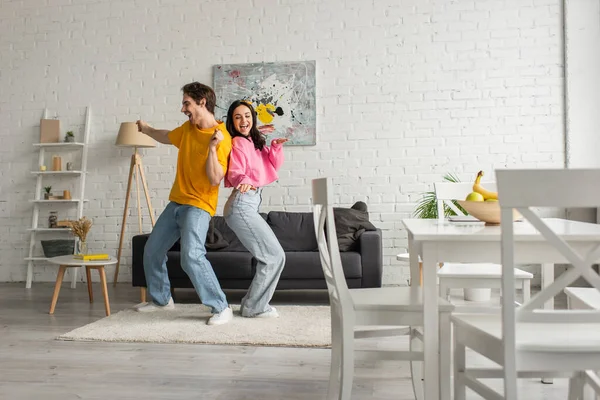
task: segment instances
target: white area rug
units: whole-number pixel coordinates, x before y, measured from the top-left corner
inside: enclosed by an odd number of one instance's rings
[[[122,311],[64,334],[56,339],[62,340],[123,342],[168,343],[195,343],[263,346],[306,347],[329,347],[331,343],[330,336],[330,308],[326,306],[276,306],[280,316],[279,318],[244,318],[239,315],[239,306],[233,306],[234,318],[230,323],[219,326],[210,326],[205,324],[211,314],[205,306],[194,304],[176,304],[175,310],[163,310],[152,313],[141,313],[130,309]]]

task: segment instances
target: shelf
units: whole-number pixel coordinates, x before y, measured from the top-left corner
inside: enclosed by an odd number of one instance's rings
[[[62,142],[59,142],[55,143],[34,143],[33,146],[37,148],[49,148],[56,149],[75,150],[80,149],[84,147],[84,143],[72,143]]]
[[[31,171],[31,174],[36,175],[52,175],[61,176],[59,175],[70,176],[68,175],[75,176],[80,175],[84,172],[80,171]]]
[[[62,199],[56,200],[45,200],[42,199],[38,200],[29,200],[29,202],[34,203],[75,203],[79,202],[79,199],[74,199],[66,200]],[[82,200],[85,202],[86,202],[90,201],[87,199]]]
[[[71,232],[71,229],[69,228],[29,228],[28,231],[39,232]]]

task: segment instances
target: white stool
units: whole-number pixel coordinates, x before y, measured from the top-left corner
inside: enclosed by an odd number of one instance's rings
[[[487,300],[480,297],[468,296],[468,289],[482,289],[501,288],[501,266],[497,264],[473,264],[445,263],[438,271],[440,297],[448,300],[449,294],[449,290],[453,288],[461,288],[465,289],[465,300],[476,300],[480,301]],[[515,273],[516,287],[522,289],[524,301],[530,300],[530,283],[534,274],[515,268]],[[409,262],[409,253],[399,253],[396,257],[397,261]],[[422,265],[419,258],[420,282],[422,286]],[[473,294],[478,293],[473,290]]]

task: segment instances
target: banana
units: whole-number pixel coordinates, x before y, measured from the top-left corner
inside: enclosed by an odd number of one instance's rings
[[[473,186],[473,191],[479,193],[483,196],[485,200],[492,199],[498,200],[498,193],[487,190],[481,186],[480,182],[482,177],[483,177],[483,171],[479,171]]]

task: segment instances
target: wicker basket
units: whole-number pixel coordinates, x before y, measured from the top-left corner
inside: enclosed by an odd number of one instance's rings
[[[74,254],[75,240],[41,240],[41,243],[44,255],[48,258],[65,255],[70,255]]]

